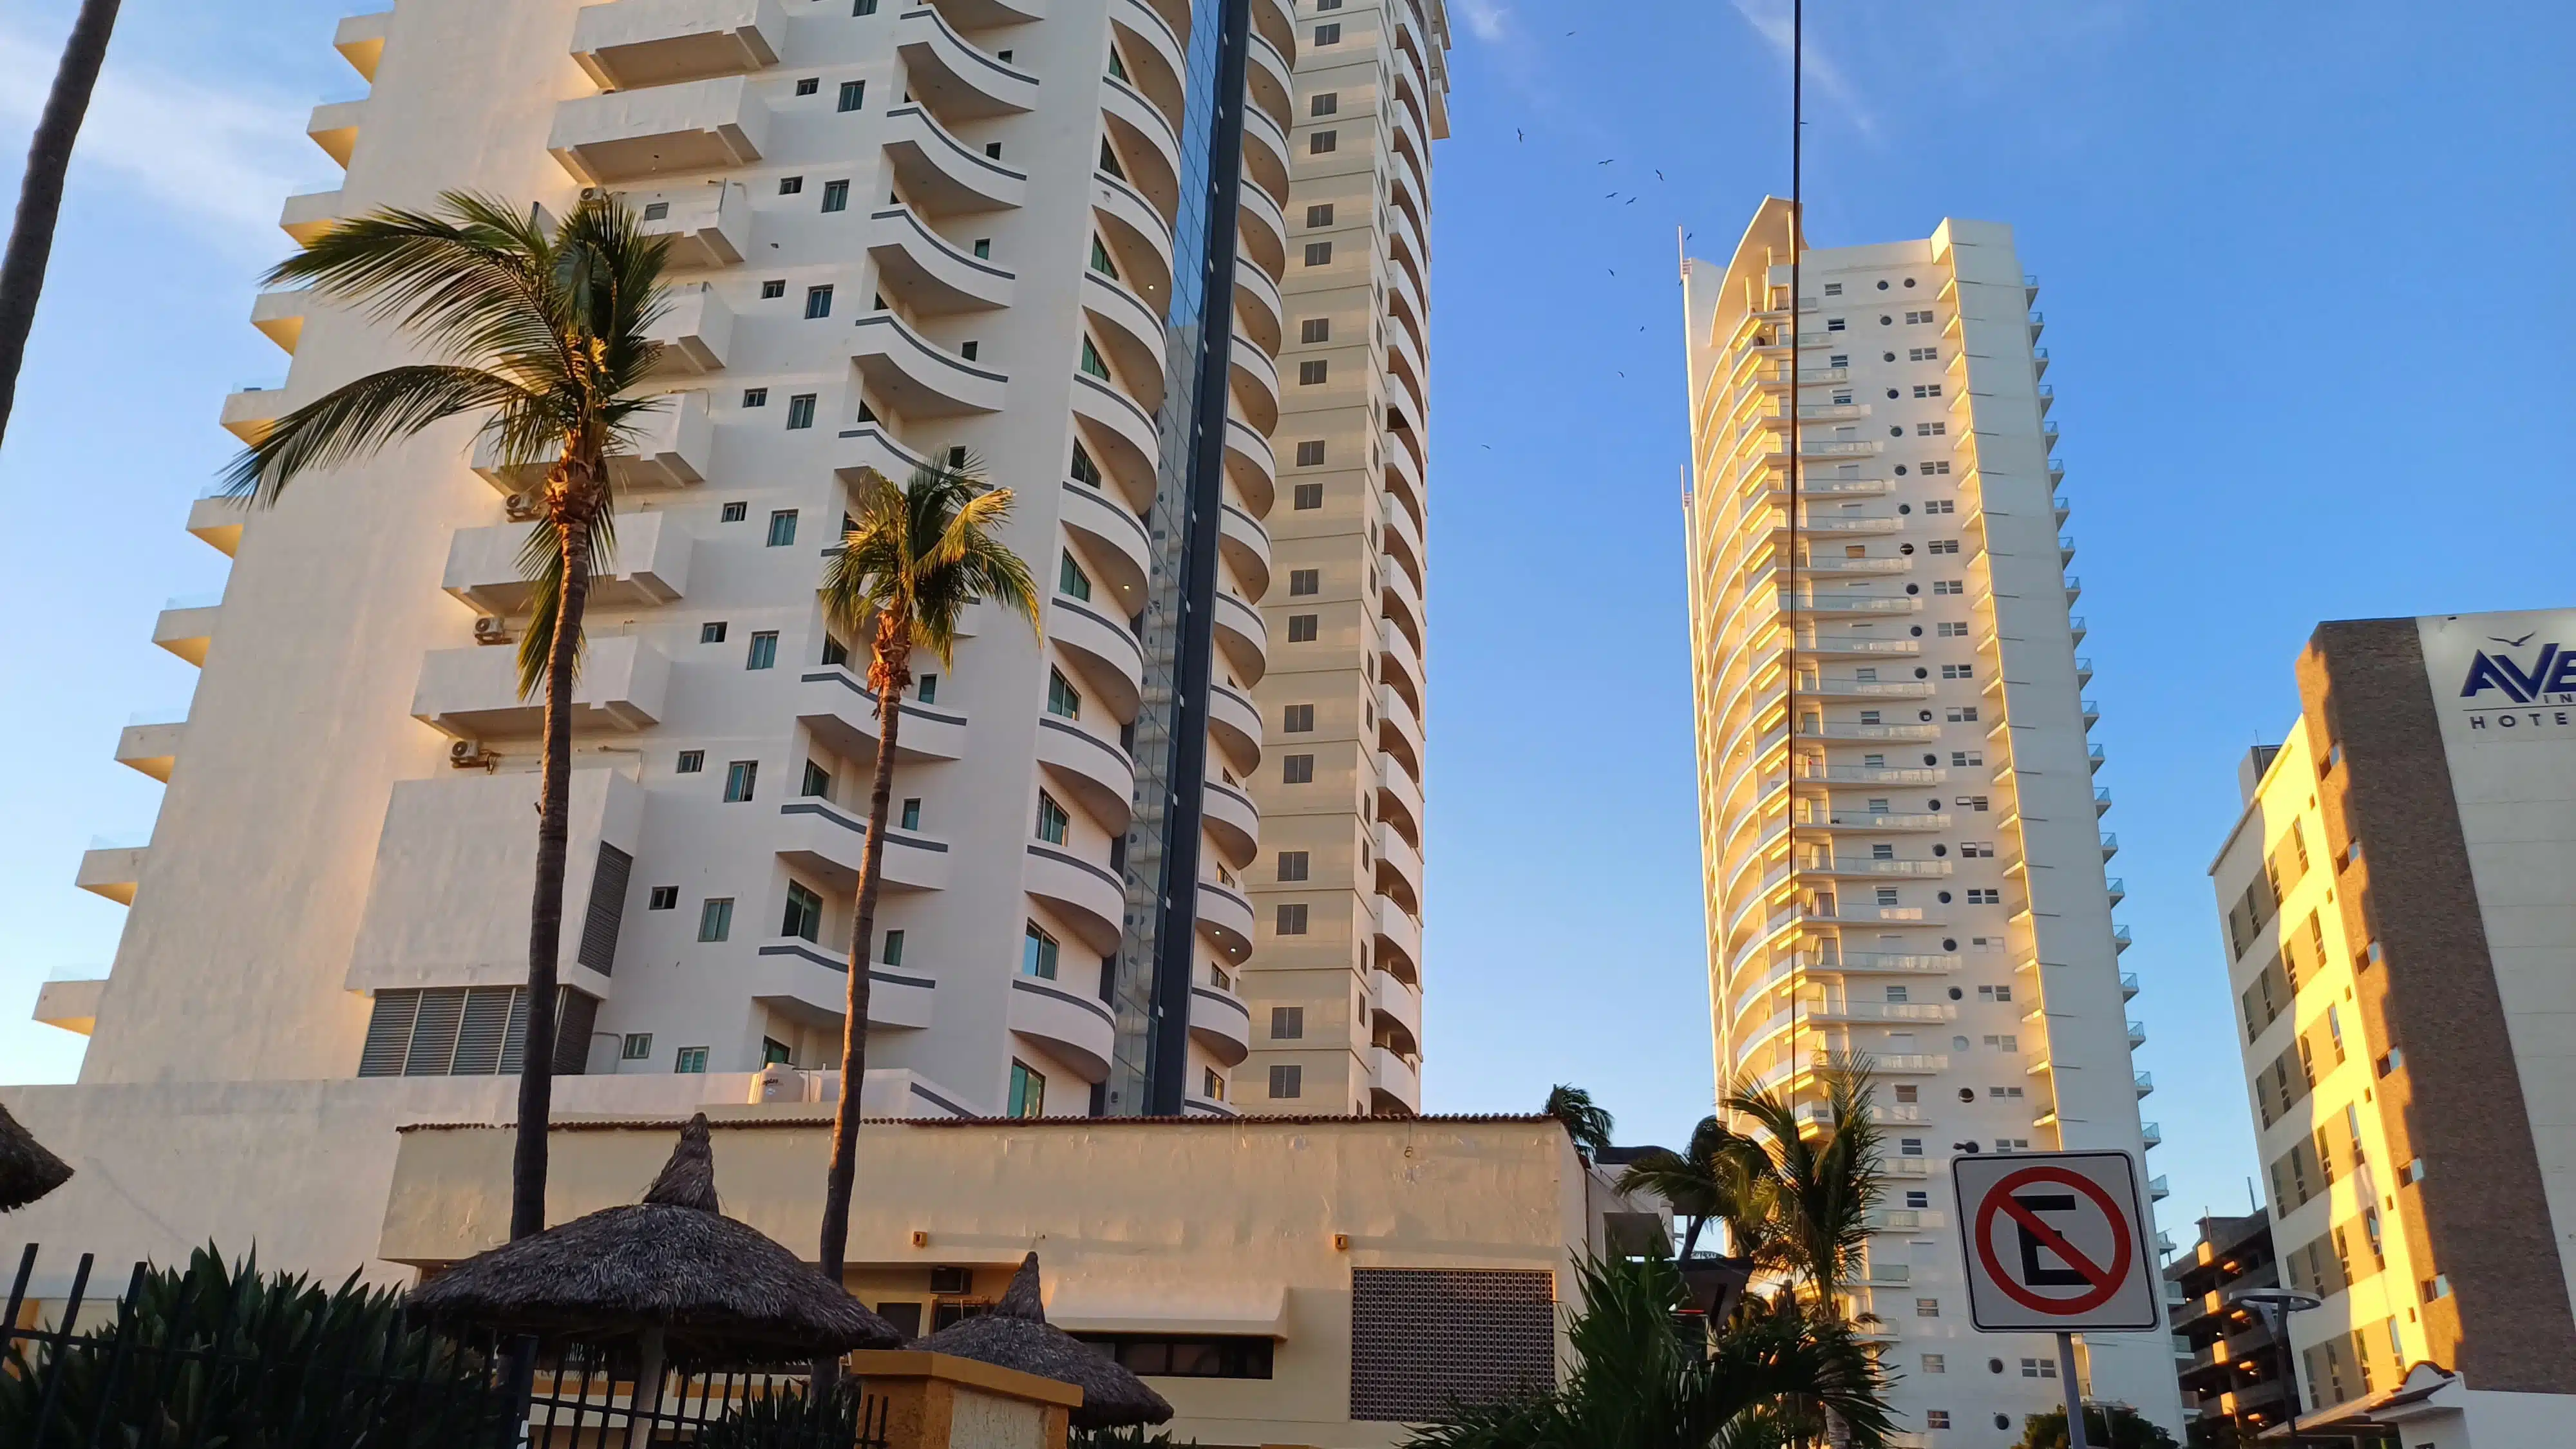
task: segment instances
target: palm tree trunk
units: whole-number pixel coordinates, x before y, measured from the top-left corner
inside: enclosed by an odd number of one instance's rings
[[[0,437],[5,437],[25,349],[45,279],[70,160],[117,18],[121,0],[83,0],[66,44],[47,101],[31,140],[11,236],[0,266]]]
[[[864,849],[850,952],[841,1080],[820,1236],[820,1261],[824,1276],[837,1285],[843,1280],[855,1170],[855,1149],[866,1056],[867,1016],[871,993],[870,970],[885,832],[889,828],[894,761],[903,690],[909,685],[910,622],[889,612],[880,614],[869,680],[877,695],[879,735],[871,785],[869,827]]]
[[[548,1147],[557,1018],[556,1002],[568,848],[571,730],[577,654],[589,580],[591,519],[579,504],[572,508],[558,507],[554,524],[564,559],[563,579],[548,657],[538,851],[531,909],[527,1008],[513,1167],[511,1238],[526,1237],[544,1229]],[[566,495],[593,508],[591,468],[574,467],[563,488]]]

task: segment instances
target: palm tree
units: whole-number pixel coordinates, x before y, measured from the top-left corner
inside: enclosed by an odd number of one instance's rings
[[[1718,1116],[1702,1118],[1682,1151],[1654,1147],[1639,1155],[1617,1181],[1621,1192],[1647,1191],[1663,1198],[1684,1221],[1683,1259],[1694,1257],[1700,1236],[1711,1222],[1723,1222],[1736,1255],[1752,1257],[1765,1268],[1775,1266],[1778,1233],[1768,1178],[1759,1170],[1760,1154],[1753,1144],[1729,1130]]]
[[[643,236],[633,215],[606,198],[587,200],[555,225],[500,199],[450,192],[435,213],[391,209],[337,225],[267,273],[267,284],[307,283],[329,300],[361,306],[394,323],[447,361],[395,367],[354,380],[287,414],[225,470],[226,494],[265,507],[306,472],[348,462],[456,416],[476,416],[506,467],[546,466],[542,523],[532,531],[520,562],[533,584],[533,618],[519,653],[522,698],[544,689],[544,741],[511,1220],[513,1238],[542,1230],[568,827],[573,692],[590,578],[613,542],[613,487],[607,459],[661,399],[636,395],[662,351],[646,334],[665,307],[665,241]]]
[[[1825,1113],[1817,1131],[1805,1132],[1797,1107],[1780,1094],[1741,1084],[1724,1099],[1725,1109],[1751,1121],[1757,1132],[1745,1140],[1758,1158],[1777,1210],[1783,1250],[1823,1315],[1839,1316],[1838,1292],[1865,1255],[1870,1214],[1885,1192],[1881,1156],[1883,1135],[1872,1116],[1874,1089],[1865,1058],[1824,1071]]]
[[[1577,1267],[1582,1307],[1568,1327],[1574,1366],[1561,1389],[1531,1389],[1485,1405],[1463,1406],[1409,1440],[1410,1449],[1572,1449],[1614,1445],[1624,1449],[1745,1449],[1793,1442],[1823,1414],[1839,1416],[1860,1449],[1884,1445],[1892,1428],[1882,1374],[1875,1360],[1842,1324],[1755,1300],[1725,1325],[1706,1325],[1682,1316],[1688,1293],[1675,1261],[1660,1255],[1632,1261],[1585,1261]]]
[[[45,278],[70,160],[118,15],[121,0],[82,0],[30,146],[11,235],[0,265],[0,438],[5,436],[23,356]]]
[[[901,490],[873,470],[863,470],[854,503],[856,518],[826,576],[821,598],[827,623],[850,637],[872,634],[868,682],[876,700],[879,733],[870,794],[870,813],[850,948],[841,1081],[822,1222],[820,1260],[826,1278],[842,1281],[855,1168],[855,1140],[865,1065],[870,959],[903,691],[911,684],[910,656],[924,648],[951,666],[961,613],[970,605],[989,598],[1037,624],[1037,590],[1025,562],[997,537],[1014,504],[1010,488],[987,489],[970,457],[953,466],[921,465]]]
[[[1564,1125],[1584,1161],[1590,1163],[1611,1146],[1614,1120],[1610,1112],[1596,1104],[1587,1090],[1565,1084],[1552,1087],[1542,1111]]]

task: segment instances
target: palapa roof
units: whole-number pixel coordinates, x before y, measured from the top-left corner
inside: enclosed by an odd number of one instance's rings
[[[963,1320],[920,1341],[917,1347],[1073,1384],[1084,1391],[1083,1403],[1069,1412],[1070,1423],[1077,1428],[1097,1429],[1166,1422],[1174,1415],[1170,1403],[1097,1347],[1082,1343],[1045,1321],[1037,1254],[1029,1252],[993,1311]]]
[[[640,1203],[603,1209],[470,1258],[418,1287],[408,1298],[411,1309],[432,1320],[515,1332],[622,1339],[660,1326],[671,1359],[696,1364],[794,1363],[854,1350],[901,1347],[903,1335],[785,1247],[718,1210],[707,1117],[700,1113],[682,1128],[678,1146]]]
[[[73,1169],[36,1140],[4,1106],[0,1104],[0,1212],[25,1207],[54,1190],[73,1175]]]

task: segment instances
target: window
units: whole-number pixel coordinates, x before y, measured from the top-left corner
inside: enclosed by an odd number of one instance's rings
[[[751,636],[747,655],[746,670],[766,670],[774,667],[777,650],[778,633],[774,631],[758,631]]]
[[[677,901],[677,886],[656,886],[651,888],[648,894],[648,911],[662,911],[675,909]]]
[[[704,644],[725,642],[728,627],[726,621],[710,621],[702,623],[700,643]]]
[[[1925,1411],[1926,1428],[1945,1429],[1951,1427],[1950,1414],[1945,1410],[1931,1409]]]
[[[799,792],[801,797],[829,799],[832,781],[830,773],[811,759],[805,762]]]
[[[2390,1075],[2403,1065],[2402,1049],[2393,1046],[2375,1062],[2376,1075],[2383,1078]]]
[[[2000,905],[2000,894],[1998,888],[1970,888],[1967,892],[1967,903],[1973,905]]]
[[[1315,131],[1310,134],[1309,143],[1310,155],[1333,153],[1337,148],[1337,131],[1329,129]]]
[[[2424,1301],[2430,1302],[2450,1295],[2451,1290],[2445,1274],[2438,1274],[2421,1282],[2421,1290]]]
[[[1960,551],[1960,543],[1955,540],[1934,540],[1927,547],[1927,552],[1934,555],[1957,555]]]
[[[1875,894],[1875,904],[1884,907],[1893,907],[1899,905],[1899,894],[1896,887],[1877,887]],[[1902,988],[1891,987],[1889,1000],[1902,1000]]]
[[[1923,1157],[1924,1153],[1923,1138],[1899,1138],[1900,1155],[1907,1157]]]
[[[1338,97],[1336,92],[1322,92],[1314,95],[1310,101],[1310,116],[1321,117],[1337,114],[1338,108]]]
[[[1927,1191],[1915,1190],[1910,1190],[1905,1193],[1905,1203],[1908,1208],[1917,1209],[1924,1209],[1929,1207],[1929,1195]]]
[[[790,396],[786,425],[788,430],[803,430],[813,428],[816,412],[817,394],[799,394]]]
[[[1938,347],[1917,347],[1908,349],[1908,360],[1915,362],[1938,361]]]
[[[1309,318],[1301,321],[1301,330],[1300,341],[1305,344],[1320,344],[1330,340],[1330,318]]]
[[[1288,642],[1315,642],[1318,635],[1319,616],[1312,614],[1288,616]]]
[[[906,933],[903,929],[890,929],[884,933],[880,958],[883,964],[902,965]]]
[[[1307,210],[1306,225],[1310,228],[1331,227],[1335,220],[1334,203],[1319,203],[1310,205]]]
[[[1318,440],[1300,441],[1297,446],[1296,459],[1296,466],[1305,467],[1322,466],[1326,461],[1325,442]]]
[[[1843,283],[1825,283],[1823,289],[1823,295],[1830,297],[1843,295]]]
[[[1915,1315],[1919,1318],[1936,1318],[1940,1317],[1938,1298],[1916,1298],[1915,1303]]]
[[[1201,1096],[1213,1101],[1223,1101],[1225,1097],[1225,1081],[1213,1068],[1203,1069]]]
[[[647,1060],[651,1057],[652,1037],[650,1033],[629,1033],[624,1036],[621,1043],[620,1058],[628,1061]]]
[[[1290,733],[1311,732],[1314,728],[1314,705],[1310,703],[1286,705],[1283,710],[1283,730]]]
[[[1058,585],[1059,592],[1082,602],[1092,598],[1092,582],[1070,551],[1061,551]]]
[[[710,898],[703,901],[698,934],[699,942],[722,942],[729,939],[734,901],[730,898]]]
[[[1309,879],[1310,855],[1307,851],[1283,851],[1277,855],[1277,879],[1283,882],[1301,882]]]
[[[1998,1152],[2021,1151],[2028,1150],[2030,1144],[2027,1138],[1996,1138],[1994,1142],[1994,1150]]]
[[[1933,586],[1933,595],[1938,596],[1961,596],[1964,592],[1963,580],[1935,580]]]
[[[1046,707],[1049,714],[1068,720],[1079,719],[1083,696],[1060,670],[1051,666]]]
[[[1270,1036],[1275,1040],[1295,1040],[1303,1038],[1303,1008],[1298,1006],[1281,1006],[1272,1008],[1271,1015]]]
[[[1920,436],[1941,436],[1946,434],[1946,423],[1940,422],[1925,422],[1916,424],[1916,434]]]
[[[1302,386],[1311,386],[1325,384],[1328,376],[1328,361],[1323,359],[1310,359],[1299,362],[1298,383]]]
[[[1935,320],[1935,314],[1929,310],[1910,310],[1905,312],[1905,322],[1909,325],[1929,324]]]
[[[1936,637],[1945,638],[1965,638],[1969,632],[1969,625],[1964,622],[1941,622],[1936,624]]]
[[[865,82],[860,80],[842,82],[838,90],[837,111],[845,113],[862,109]],[[834,183],[842,186],[846,192],[846,184]]]
[[[1936,398],[1942,396],[1942,384],[1923,384],[1913,386],[1912,395],[1916,398]]]
[[[2017,1036],[2013,1034],[1990,1034],[1983,1038],[1984,1045],[1989,1048],[2010,1052],[2018,1052]]]
[[[1302,1069],[1299,1065],[1275,1064],[1270,1066],[1268,1074],[1269,1097],[1276,1100],[1296,1099],[1302,1096]]]
[[[748,507],[747,502],[727,502],[720,507],[720,522],[729,523],[745,521]]]
[[[1314,46],[1323,47],[1339,44],[1341,39],[1341,27],[1339,23],[1318,24],[1314,29]]]
[[[847,647],[838,639],[828,634],[824,636],[821,663],[827,667],[846,665],[848,660]]]
[[[818,940],[823,908],[821,897],[800,883],[791,881],[788,887],[780,934],[812,942]]]
[[[1311,568],[1290,571],[1290,596],[1310,596],[1320,593],[1320,569]]]
[[[800,176],[782,177],[778,184],[778,195],[793,195],[801,193],[804,179]]]
[[[1961,663],[1963,664],[1945,664],[1941,666],[1941,678],[1947,680],[1969,679],[1973,677],[1974,665]]]
[[[1056,938],[1032,921],[1025,923],[1022,974],[1034,978],[1049,980],[1056,979],[1061,946]]]
[[[1079,367],[1082,372],[1104,381],[1114,380],[1091,339],[1085,337],[1082,342]]]
[[[1272,1378],[1274,1341],[1266,1337],[1250,1336],[1151,1337],[1121,1334],[1086,1334],[1075,1335],[1135,1374],[1146,1377],[1186,1377],[1265,1380]],[[1212,1072],[1206,1080],[1222,1083]],[[1222,1093],[1210,1093],[1221,1101]]]
[[[806,293],[804,317],[809,320],[827,318],[831,312],[834,286],[827,284],[809,287]]]
[[[704,750],[687,750],[679,752],[675,764],[675,773],[695,773],[703,770],[704,760]]]
[[[1032,1118],[1043,1116],[1045,1077],[1015,1058],[1011,1067],[1008,1115],[1015,1118]]]
[[[2055,1379],[2057,1375],[2057,1364],[2054,1359],[2025,1357],[2020,1359],[2020,1376],[2027,1379]]]
[[[1925,502],[1923,510],[1927,515],[1946,515],[1955,513],[1955,500],[1935,499]]]
[[[708,1048],[704,1046],[680,1047],[675,1054],[674,1072],[684,1074],[704,1074],[707,1069]]]
[[[1126,174],[1119,162],[1115,151],[1107,138],[1102,138],[1097,166],[1103,172],[1113,177],[1124,179]]]
[[[919,797],[908,797],[901,802],[898,818],[898,828],[907,831],[918,831],[921,827],[922,801]]]
[[[847,209],[849,190],[849,182],[845,180],[835,180],[826,183],[820,210],[825,213],[841,212]]]
[[[1275,925],[1275,934],[1282,936],[1300,936],[1308,933],[1308,905],[1301,903],[1279,905],[1276,910]]]
[[[1095,235],[1092,240],[1089,264],[1092,270],[1114,280],[1120,276],[1113,259],[1102,239]]]
[[[770,515],[766,543],[768,547],[791,546],[795,541],[798,512],[794,510],[778,510]]]
[[[1068,840],[1070,820],[1069,813],[1048,793],[1041,790],[1038,801],[1035,828],[1036,837],[1051,844],[1064,845]]]
[[[773,1038],[763,1037],[761,1059],[764,1065],[793,1065],[792,1060],[793,1052],[790,1046]]]
[[[1080,443],[1076,442],[1073,446],[1069,470],[1071,476],[1077,481],[1095,488],[1103,486],[1104,478],[1099,468]]]
[[[1332,262],[1333,244],[1329,241],[1317,241],[1307,243],[1304,252],[1305,265],[1309,267],[1319,267],[1328,265]]]
[[[1297,510],[1313,510],[1322,508],[1324,486],[1319,483],[1295,484],[1292,494],[1292,507]]]
[[[745,409],[764,407],[768,399],[768,390],[764,388],[746,388],[742,394],[741,404]]]
[[[2422,1181],[2426,1173],[2425,1161],[2417,1156],[2399,1168],[2398,1176],[2401,1185],[2411,1185]]]
[[[1918,466],[1918,472],[1925,476],[1945,476],[1951,473],[1951,464],[1946,461],[1921,462]]]
[[[820,82],[819,78],[801,78],[796,81],[794,94],[799,97],[818,94]]]
[[[2013,1100],[2022,1098],[2025,1093],[2025,1088],[2018,1086],[1993,1085],[1988,1088],[1988,1098],[1998,1100]]]
[[[852,13],[854,17],[862,17],[876,14],[878,10],[878,0],[854,0]]]
[[[1926,1353],[1921,1358],[1922,1371],[1927,1374],[1946,1374],[1946,1357],[1942,1354],[1932,1354]]]
[[[1969,706],[1950,709],[1946,712],[1945,722],[1958,723],[1970,723],[1979,721],[1978,707]]]
[[[1847,330],[1847,319],[1838,317],[1827,319],[1826,328],[1827,332],[1838,332]]]
[[[724,793],[725,803],[742,803],[751,801],[754,797],[756,789],[757,761],[735,761],[729,763]]]
[[[1282,782],[1289,784],[1311,783],[1313,779],[1314,756],[1309,754],[1283,756],[1282,765]]]

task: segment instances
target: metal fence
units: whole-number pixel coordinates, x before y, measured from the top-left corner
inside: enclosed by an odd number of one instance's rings
[[[95,1294],[94,1258],[83,1254],[63,1295],[34,1295],[38,1248],[31,1243],[22,1253],[0,1324],[0,1449],[587,1449],[640,1449],[646,1445],[703,1445],[707,1449],[886,1449],[887,1402],[853,1382],[809,1402],[806,1373],[669,1369],[638,1393],[636,1355],[627,1344],[572,1339],[447,1334],[408,1322],[395,1295],[361,1289],[282,1291],[250,1274],[215,1284],[135,1264],[122,1295]]]

